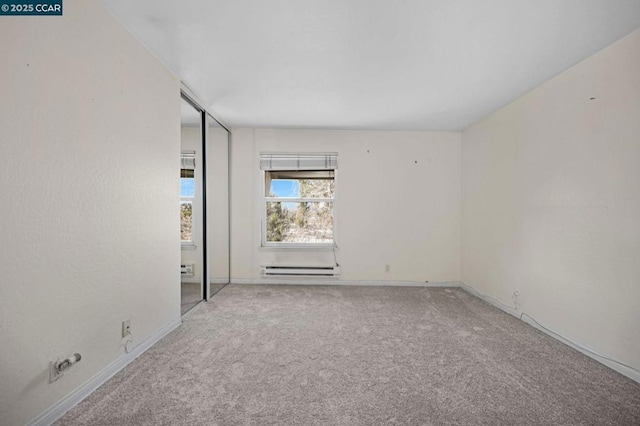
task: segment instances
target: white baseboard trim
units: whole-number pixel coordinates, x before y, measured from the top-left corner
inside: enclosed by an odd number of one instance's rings
[[[549,330],[537,323],[536,321],[524,316],[521,320],[548,335],[580,352],[589,357],[612,369],[636,382],[640,383],[640,371],[632,369],[621,364],[606,357],[599,355],[593,350],[584,345],[571,340],[559,334],[552,330]]]
[[[509,314],[518,318],[520,317],[520,312],[513,307],[505,304],[496,299],[485,295],[479,292],[474,288],[466,284],[461,282],[459,286],[460,288],[477,297],[499,309]]]
[[[53,405],[26,425],[30,426],[47,426],[52,424],[60,418],[68,411],[74,407],[127,365],[180,325],[182,321],[181,318],[177,318],[160,329],[132,349],[131,352],[123,354],[90,379],[84,384]]]
[[[229,283],[229,279],[227,278],[214,278],[210,279],[210,281],[211,284],[227,284]]]
[[[231,284],[267,284],[290,285],[330,285],[353,286],[383,286],[406,287],[459,287],[461,283],[457,281],[445,282],[410,281],[388,280],[345,280],[333,278],[285,277],[267,277],[263,278],[231,278]]]
[[[601,356],[594,350],[585,345],[572,340],[563,336],[557,332],[541,325],[529,315],[499,301],[489,296],[484,295],[471,286],[461,282],[459,287],[490,304],[532,326],[540,331],[565,344],[608,367],[633,380],[640,383],[640,371],[628,367],[614,360],[610,357]]]

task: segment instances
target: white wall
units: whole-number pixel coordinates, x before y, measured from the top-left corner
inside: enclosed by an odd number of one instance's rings
[[[577,65],[463,132],[463,223],[462,278],[465,283],[507,304],[511,303],[512,291],[520,289],[522,309],[544,325],[617,360],[640,369],[640,197],[640,29]]]
[[[294,252],[260,248],[260,184],[259,156],[261,152],[338,152],[338,165],[336,183],[335,229],[338,247],[337,256],[341,269],[341,281],[417,281],[458,281],[460,277],[460,245],[461,135],[457,132],[413,132],[234,129],[232,147],[232,278],[236,281],[260,280],[260,266],[266,264],[301,265],[332,265],[334,260],[332,252]],[[384,272],[386,264],[391,265],[391,273]]]
[[[123,355],[121,320],[131,319],[135,345],[180,317],[178,178],[180,144],[179,81],[95,1],[65,0],[63,17],[3,17],[0,27],[0,53],[3,63],[0,79],[0,192],[4,198],[0,205],[0,419],[3,425],[24,425]],[[79,352],[84,358],[56,382],[48,384],[49,361]]]

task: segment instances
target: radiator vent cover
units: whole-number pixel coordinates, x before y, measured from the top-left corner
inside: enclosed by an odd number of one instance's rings
[[[264,277],[335,277],[339,276],[339,266],[328,266],[324,267],[320,266],[261,266],[261,272]]]

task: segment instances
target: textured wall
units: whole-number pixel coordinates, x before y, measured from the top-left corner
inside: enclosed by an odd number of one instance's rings
[[[260,247],[260,193],[261,177],[258,160],[261,152],[338,152],[338,165],[336,181],[336,198],[335,228],[338,247],[337,256],[343,280],[359,280],[458,281],[460,276],[460,167],[461,135],[456,132],[317,131],[302,130],[237,129],[233,131],[232,160],[232,278],[239,280],[260,278],[260,264],[333,264],[332,252],[313,252],[279,251]],[[387,264],[391,266],[390,273],[384,272]]]
[[[23,425],[80,386],[124,353],[121,338],[121,320],[131,319],[135,345],[179,317],[179,188],[177,174],[179,166],[179,82],[96,1],[66,0],[63,17],[4,17],[0,26],[0,55],[4,63],[0,79],[0,176],[0,236],[0,418],[3,425]],[[79,352],[84,358],[56,382],[48,385],[49,361]]]
[[[640,310],[637,305],[640,300],[640,141],[640,29],[570,69],[463,132],[463,248],[462,252],[463,282],[509,305],[513,291],[520,290],[522,309],[545,325],[600,352],[640,369]]]

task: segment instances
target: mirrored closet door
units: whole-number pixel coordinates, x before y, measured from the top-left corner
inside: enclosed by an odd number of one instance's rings
[[[209,298],[230,282],[230,235],[229,226],[230,222],[229,207],[229,158],[230,132],[212,117],[207,115],[207,142],[206,146],[207,158],[207,210],[209,266]]]
[[[204,129],[203,122],[204,114],[195,104],[183,96],[181,100],[181,131],[180,190],[181,280],[181,314],[185,313],[205,298],[206,266],[206,242],[204,237],[206,233],[204,217],[206,207],[204,202],[206,189],[204,177],[203,134]]]

